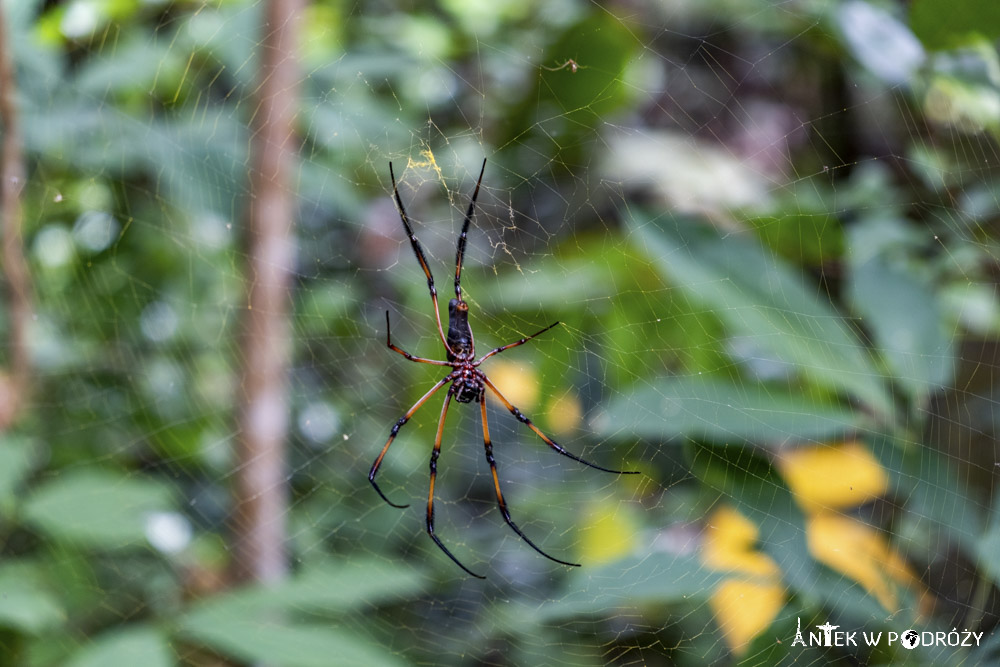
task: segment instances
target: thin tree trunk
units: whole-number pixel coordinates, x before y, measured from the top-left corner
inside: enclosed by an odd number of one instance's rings
[[[3,10],[0,4],[0,126],[3,138],[0,150],[0,207],[2,242],[0,249],[7,291],[9,324],[8,339],[8,352],[9,374],[0,387],[0,430],[6,429],[26,403],[30,384],[30,352],[28,342],[28,326],[33,314],[29,274],[23,253],[21,194],[24,186],[25,172],[16,99],[16,80],[8,30]]]
[[[297,88],[300,77],[295,52],[303,0],[267,0],[261,44],[257,102],[252,120],[250,192],[247,227],[247,276],[248,301],[243,323],[241,355],[242,371],[238,456],[233,523],[235,541],[232,574],[236,580],[270,582],[283,578],[286,572],[285,527],[287,508],[285,449],[288,420],[288,367],[291,349],[289,317],[294,244],[292,234],[295,200],[290,183],[296,154],[294,123],[298,103]]]

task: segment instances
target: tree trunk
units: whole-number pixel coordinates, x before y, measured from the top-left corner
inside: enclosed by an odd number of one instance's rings
[[[2,145],[0,149],[0,228],[2,243],[0,250],[7,293],[9,323],[7,360],[9,365],[9,376],[0,378],[0,430],[6,429],[26,403],[30,384],[30,351],[28,341],[28,327],[33,315],[29,272],[23,254],[21,195],[24,185],[25,171],[16,98],[16,79],[8,31],[3,10],[0,4],[0,127],[2,131]]]
[[[251,126],[251,191],[248,203],[247,238],[247,306],[242,323],[241,359],[242,371],[238,453],[233,519],[234,539],[233,578],[238,581],[274,582],[286,576],[285,525],[288,507],[286,481],[285,447],[288,422],[288,368],[291,350],[289,316],[294,247],[292,231],[296,201],[290,184],[296,153],[294,122],[298,105],[297,88],[300,76],[295,53],[302,0],[267,0],[261,43],[257,96]]]

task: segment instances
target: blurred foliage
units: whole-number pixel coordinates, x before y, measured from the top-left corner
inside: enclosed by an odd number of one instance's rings
[[[926,663],[991,663],[998,658],[1000,513],[994,514],[1000,312],[996,286],[1000,181],[995,158],[1000,129],[1000,15],[992,3],[724,0],[654,3],[526,2],[310,3],[304,23],[293,408],[289,466],[291,579],[272,588],[225,588],[238,323],[243,301],[241,226],[261,8],[260,0],[1,0],[10,22],[30,175],[24,195],[26,243],[39,308],[33,330],[37,393],[19,426],[0,440],[0,493],[4,558],[0,566],[0,663],[14,665],[253,664],[532,664],[879,663],[906,659],[899,646],[791,647],[796,621],[869,631],[986,631],[983,647],[921,649]],[[369,489],[364,475],[394,419],[430,387],[428,368],[404,363],[382,345],[386,307],[401,345],[419,356],[436,356],[427,292],[387,196],[390,158],[438,276],[444,279],[473,171],[485,154],[489,161],[464,277],[481,349],[509,342],[560,319],[561,326],[489,366],[530,415],[573,450],[603,465],[636,467],[645,477],[609,478],[548,454],[530,432],[497,426],[505,441],[522,443],[519,466],[500,461],[518,523],[556,555],[577,552],[585,567],[565,572],[502,533],[492,498],[471,424],[437,487],[456,550],[485,560],[489,583],[467,582],[421,533],[419,511],[394,514]],[[384,479],[418,498],[425,488],[432,418],[419,418],[385,460]]]

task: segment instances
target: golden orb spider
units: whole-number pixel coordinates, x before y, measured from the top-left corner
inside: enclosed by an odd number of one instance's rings
[[[537,434],[547,445],[562,455],[596,469],[615,474],[637,474],[639,471],[618,471],[595,465],[569,452],[545,434],[515,406],[507,400],[479,367],[487,359],[506,350],[522,345],[557,325],[558,321],[525,338],[496,348],[476,360],[474,339],[468,320],[469,305],[462,298],[460,279],[467,237],[486,164],[485,159],[458,239],[455,275],[455,297],[449,301],[449,324],[447,338],[442,326],[434,280],[421,245],[414,234],[398,191],[391,163],[390,168],[394,196],[404,228],[417,259],[426,277],[441,340],[444,345],[447,361],[432,360],[415,356],[392,344],[388,311],[386,311],[387,346],[410,361],[448,367],[452,370],[415,403],[392,427],[389,438],[370,469],[369,480],[376,491],[386,503],[397,508],[409,507],[391,502],[374,481],[382,461],[400,429],[439,389],[451,382],[442,407],[430,462],[430,480],[426,518],[427,532],[434,542],[454,563],[471,576],[486,579],[463,565],[439,539],[434,531],[434,491],[444,423],[452,397],[460,403],[478,402],[480,406],[486,459],[490,467],[499,509],[506,523],[531,547],[546,558],[564,565],[579,567],[579,563],[573,563],[556,558],[546,553],[528,538],[512,520],[502,493],[488,427],[485,397],[487,390],[492,391],[511,414]]]

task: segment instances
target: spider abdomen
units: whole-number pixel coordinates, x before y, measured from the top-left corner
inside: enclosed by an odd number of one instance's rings
[[[468,303],[452,298],[449,303],[449,323],[447,341],[449,352],[449,361],[458,361],[471,360],[474,356],[474,341],[468,319]]]

